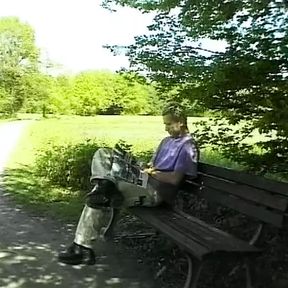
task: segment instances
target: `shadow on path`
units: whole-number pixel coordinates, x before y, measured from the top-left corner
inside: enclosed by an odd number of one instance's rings
[[[136,258],[127,254],[127,249],[121,249],[121,245],[100,242],[96,247],[97,263],[93,266],[73,266],[57,263],[57,252],[66,245],[71,243],[75,229],[75,223],[65,224],[46,216],[25,209],[14,201],[8,193],[3,191],[3,186],[0,193],[0,287],[11,288],[25,287],[29,288],[40,287],[92,287],[103,288],[107,287],[128,288],[149,288],[156,287],[150,271],[144,265],[138,264]],[[38,183],[27,166],[20,169],[9,170],[5,174],[10,176],[5,184],[8,192],[18,189],[18,199],[25,196],[31,198],[34,205],[40,203],[44,193],[50,193],[44,182]],[[64,202],[65,194],[62,199],[55,199],[55,204],[51,199],[51,205],[58,205],[64,209],[69,203]],[[28,195],[25,193],[34,193],[35,195]]]

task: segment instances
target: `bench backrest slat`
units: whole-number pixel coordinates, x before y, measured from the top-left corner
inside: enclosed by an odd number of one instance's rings
[[[251,202],[248,202],[237,197],[233,195],[228,195],[216,189],[208,187],[203,187],[200,191],[200,195],[201,195],[208,200],[214,202],[219,203],[227,207],[231,208],[240,212],[244,214],[263,221],[274,225],[277,227],[282,227],[284,218],[284,215],[279,214],[269,210],[264,207],[256,205]]]
[[[246,173],[202,163],[199,163],[198,176],[195,180],[188,177],[183,185],[182,189],[189,192],[198,194],[209,201],[212,201],[220,205],[228,207],[241,213],[266,223],[272,224],[277,227],[281,227],[286,226],[287,222],[288,196],[288,183],[279,182],[266,179],[263,177],[250,175]]]
[[[242,172],[220,167],[218,167],[208,164],[200,163],[198,168],[199,172],[206,174],[215,176],[217,177],[226,179],[251,186],[256,188],[261,189],[268,191],[272,191],[273,193],[277,193],[286,197],[288,197],[288,183],[284,183],[276,181],[265,179],[264,177],[252,175]]]
[[[204,183],[205,188],[206,187],[214,188],[227,193],[235,195],[240,198],[241,198],[264,205],[270,208],[284,212],[287,208],[288,202],[288,198],[283,197],[278,194],[275,195],[268,191],[245,185],[245,184],[238,183],[225,179],[217,178],[213,176],[202,174],[200,174],[198,178],[199,183]]]

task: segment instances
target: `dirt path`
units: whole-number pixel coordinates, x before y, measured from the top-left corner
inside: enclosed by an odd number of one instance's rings
[[[104,288],[108,287],[119,288],[151,288],[155,287],[150,271],[143,265],[137,263],[137,259],[127,254],[127,250],[125,250],[115,244],[102,243],[97,246],[96,252],[98,256],[96,265],[92,266],[71,266],[58,263],[56,257],[59,250],[64,245],[71,243],[75,226],[74,224],[62,224],[50,219],[28,214],[21,206],[15,204],[3,190],[0,190],[0,288],[17,288],[21,287],[30,288],[47,287]],[[2,171],[8,158],[9,153],[13,150],[23,130],[27,128],[29,122],[19,121],[0,125],[0,171]]]

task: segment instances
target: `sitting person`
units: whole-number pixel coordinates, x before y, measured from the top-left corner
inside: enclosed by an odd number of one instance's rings
[[[111,174],[104,176],[105,165],[109,168],[109,161],[105,161],[111,156],[108,148],[102,148],[96,151],[94,155],[97,159],[94,169],[98,171],[99,177],[99,182],[95,189],[96,193],[89,193],[91,197],[88,200],[82,212],[76,231],[74,241],[68,249],[58,255],[58,260],[64,263],[73,265],[82,264],[90,265],[95,264],[95,255],[92,248],[93,241],[100,237],[101,225],[101,208],[94,200],[93,195],[97,197],[97,190],[105,189],[109,191],[118,191],[121,196],[118,200],[119,204],[117,208],[124,207],[140,206],[153,207],[159,205],[164,202],[172,202],[185,175],[195,177],[197,176],[197,171],[198,151],[195,142],[189,133],[187,125],[187,118],[183,109],[179,104],[173,102],[167,105],[162,113],[165,129],[170,135],[162,140],[152,158],[151,163],[148,168],[144,170],[144,175],[148,178],[147,185],[139,185],[118,179]],[[112,205],[107,198],[107,202],[102,205],[115,207],[115,203]]]

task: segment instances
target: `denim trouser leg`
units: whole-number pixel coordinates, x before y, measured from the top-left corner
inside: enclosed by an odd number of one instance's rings
[[[156,190],[152,188],[149,184],[147,188],[123,181],[118,181],[117,186],[118,190],[120,191],[124,198],[122,205],[122,207],[143,206],[149,207],[153,207],[158,205],[162,202]]]
[[[104,213],[101,209],[97,209],[91,208],[85,205],[78,223],[78,225],[76,230],[74,242],[85,247],[92,248],[93,244],[92,245],[93,241],[99,238],[100,231],[102,227],[102,218]],[[161,201],[156,191],[144,188],[140,186],[122,181],[117,183],[118,190],[119,189],[124,197],[124,200],[121,207],[130,207],[139,205],[144,206],[151,207],[159,205]]]
[[[92,242],[99,237],[99,233],[102,225],[101,224],[101,219],[103,216],[103,211],[100,209],[95,209],[91,208],[86,205],[85,205],[78,223],[77,228],[75,234],[74,242],[85,247],[92,248]]]

